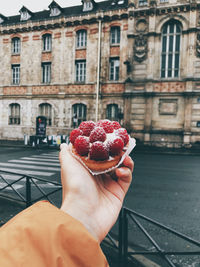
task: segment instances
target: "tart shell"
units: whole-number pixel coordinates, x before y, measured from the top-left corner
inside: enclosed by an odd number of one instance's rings
[[[111,157],[107,160],[101,161],[92,160],[87,156],[80,156],[76,151],[72,144],[72,152],[76,157],[80,158],[81,161],[92,171],[101,172],[105,170],[107,170],[117,165],[119,162],[121,158],[124,153],[123,150],[120,154],[113,157],[109,156]]]

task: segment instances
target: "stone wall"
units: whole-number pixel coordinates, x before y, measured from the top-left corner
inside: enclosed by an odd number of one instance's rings
[[[200,36],[199,29],[200,25],[200,15],[196,2],[170,0],[166,3],[158,3],[154,6],[152,1],[148,1],[148,6],[139,6],[130,1],[126,8],[117,8],[69,17],[59,17],[48,20],[31,22],[31,21],[4,26],[0,24],[0,58],[1,62],[0,91],[0,139],[23,139],[24,134],[32,135],[35,131],[35,120],[39,113],[39,105],[46,102],[52,106],[52,126],[47,127],[47,134],[66,134],[71,130],[72,104],[81,103],[87,105],[87,119],[95,121],[98,59],[98,38],[101,37],[100,52],[99,101],[99,113],[98,118],[106,118],[106,109],[108,104],[117,104],[123,116],[120,121],[128,130],[131,134],[144,143],[162,146],[187,146],[200,141]],[[162,27],[170,20],[174,20],[180,23],[181,31],[181,41],[179,75],[175,78],[161,78]],[[19,103],[21,108],[21,125],[8,125],[9,107],[10,103]],[[75,82],[75,60],[86,60],[86,80],[83,84]],[[109,66],[110,58],[119,58],[119,81],[109,81]],[[76,31],[82,29],[87,31],[87,48],[76,49]],[[50,84],[42,84],[42,64],[46,62],[50,62],[52,74]],[[120,26],[120,44],[110,45],[110,30],[112,26]],[[11,64],[20,64],[20,85],[12,85]],[[42,52],[42,38],[44,34],[52,34],[52,52]],[[11,41],[13,37],[19,37],[21,41],[21,51],[19,55],[12,55],[11,50]],[[99,25],[101,19],[101,32],[99,36]]]

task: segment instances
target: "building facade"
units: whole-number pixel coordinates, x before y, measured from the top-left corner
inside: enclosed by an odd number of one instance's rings
[[[51,2],[47,10],[33,13],[23,6],[19,15],[8,17],[0,15],[0,139],[11,139],[16,140],[23,139],[25,135],[35,135],[36,117],[40,115],[47,116],[47,135],[66,135],[83,120],[92,120],[106,118],[113,120],[119,120],[135,138],[146,144],[165,146],[190,146],[200,141],[200,0],[160,0],[155,1],[147,0],[110,0],[97,3],[93,0],[82,0],[82,5],[67,8],[59,6],[55,1]]]

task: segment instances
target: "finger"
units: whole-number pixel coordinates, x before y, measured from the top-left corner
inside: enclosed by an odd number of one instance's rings
[[[118,178],[118,183],[122,189],[124,193],[125,194],[126,194],[131,183],[132,179],[132,173],[131,169],[130,169],[127,167],[121,167],[116,169],[116,174]]]
[[[134,163],[130,156],[126,156],[122,164],[124,166],[128,167],[131,171],[132,173],[134,168]]]

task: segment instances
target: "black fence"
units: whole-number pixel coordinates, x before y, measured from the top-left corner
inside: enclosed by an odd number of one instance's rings
[[[27,207],[38,201],[43,199],[48,200],[53,204],[56,205],[55,198],[53,199],[50,197],[54,194],[62,190],[62,188],[61,184],[56,182],[47,180],[40,178],[28,175],[21,174],[13,172],[9,172],[0,170],[0,184],[1,182],[2,186],[0,189],[0,196],[1,196],[5,197],[14,201],[20,202],[25,204],[26,208]],[[19,190],[19,185],[21,185],[20,189]]]
[[[127,208],[123,207],[121,211],[116,225],[118,228],[113,235],[112,230],[106,238],[106,242],[111,249],[115,250],[118,256],[118,267],[138,266],[142,266],[136,263],[138,260],[137,256],[140,255],[142,256],[150,261],[159,263],[163,267],[172,267],[183,266],[179,264],[184,256],[194,257],[194,261],[199,260],[200,252],[200,242],[193,239],[173,229],[134,211]],[[0,195],[14,201],[23,203],[25,207],[27,207],[36,202],[43,199],[49,200],[53,205],[58,205],[57,200],[59,194],[60,200],[62,187],[60,183],[42,179],[33,176],[4,171],[0,170],[0,184],[2,185],[0,189]],[[173,242],[174,238],[178,238],[189,244],[182,246],[188,250],[183,250],[181,245],[179,251],[173,249],[173,244],[166,246],[167,238]],[[163,240],[158,240],[157,235],[160,231],[165,232],[166,237],[163,245]],[[130,239],[134,236],[134,240]]]

